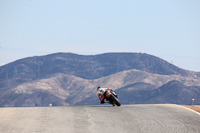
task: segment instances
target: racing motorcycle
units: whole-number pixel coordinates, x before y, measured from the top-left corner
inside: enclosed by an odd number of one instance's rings
[[[106,94],[106,101],[107,99],[108,103],[114,105],[112,106],[118,105],[116,106],[121,106],[121,104],[119,100],[118,101],[118,96],[114,93],[116,92],[111,91],[113,90],[107,89]]]

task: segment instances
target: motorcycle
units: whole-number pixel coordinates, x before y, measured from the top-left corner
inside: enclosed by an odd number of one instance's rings
[[[109,102],[107,103],[114,105],[112,106],[118,105],[116,106],[121,106],[121,104],[119,100],[117,95],[115,94],[116,93],[109,89],[105,92],[106,94],[106,100]]]

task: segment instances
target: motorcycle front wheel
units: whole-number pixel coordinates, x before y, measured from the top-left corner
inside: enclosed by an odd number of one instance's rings
[[[119,100],[114,96],[112,94],[111,98],[117,106],[121,106],[121,104]]]

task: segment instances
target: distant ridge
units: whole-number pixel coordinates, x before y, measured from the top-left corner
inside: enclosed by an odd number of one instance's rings
[[[140,53],[108,53],[96,55],[81,55],[70,53],[57,53],[44,56],[38,56],[21,59],[16,61],[0,67],[0,80],[4,80],[7,78],[24,78],[33,80],[46,77],[53,74],[60,73],[72,75],[86,79],[95,79],[110,75],[110,74],[114,74],[121,71],[135,69],[144,71],[155,74],[168,75],[179,75],[186,76],[190,75],[189,71],[184,70],[169,63],[157,57],[151,55]]]

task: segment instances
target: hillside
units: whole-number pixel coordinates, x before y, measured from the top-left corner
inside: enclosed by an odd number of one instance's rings
[[[171,87],[167,87],[169,83],[174,80],[178,81],[178,83],[183,84],[183,88],[189,91],[192,87],[193,92],[198,92],[196,93],[191,93],[186,100],[199,96],[198,90],[200,85],[200,79],[198,76],[199,73],[184,70],[173,65],[157,57],[151,55],[138,53],[109,53],[97,55],[92,55],[88,56],[69,53],[58,53],[49,55],[37,57],[30,57],[13,62],[4,66],[0,67],[0,106],[48,106],[51,102],[54,106],[69,105],[81,105],[100,104],[96,96],[96,87],[99,86],[105,87],[109,86],[115,90],[120,97],[120,101],[125,104],[134,103],[163,103],[167,102],[171,103],[190,104],[183,98],[185,93],[179,93],[183,90],[177,87],[177,90],[174,98],[170,96]],[[181,94],[179,98],[181,100],[177,103],[176,96]],[[171,97],[171,101],[164,97]],[[167,88],[165,92],[163,92],[163,88]],[[174,86],[175,91],[177,86]],[[159,90],[160,93],[155,93]]]
[[[169,82],[168,83],[163,85],[157,89],[153,91],[148,95],[145,96],[148,97],[144,101],[148,103],[165,103],[182,104],[192,104],[192,99],[195,99],[195,104],[200,104],[199,95],[200,97],[200,86],[187,86],[182,83],[182,82],[175,80]]]
[[[133,102],[137,103],[159,103],[161,102],[151,99],[152,102],[146,100],[160,95],[155,95],[154,92],[158,88],[163,85],[174,80],[180,81],[180,82],[189,86],[200,86],[200,79],[196,79],[188,78],[178,75],[163,75],[153,74],[137,70],[129,70],[125,71],[101,78],[92,80],[84,79],[72,75],[58,74],[54,75],[51,77],[44,79],[37,80],[26,83],[19,85],[11,90],[6,91],[6,93],[1,93],[0,98],[6,100],[1,100],[0,106],[47,106],[51,103],[56,106],[65,105],[84,105],[99,104],[99,101],[96,95],[96,86],[102,85],[106,87],[109,86],[115,90],[118,95],[119,95],[120,99],[123,104],[128,104]],[[179,94],[179,90],[176,93],[177,96]],[[193,94],[188,97],[192,98]],[[166,93],[162,93],[161,97]],[[177,99],[175,97],[170,100]],[[162,102],[166,102],[164,98]],[[195,89],[199,89],[198,87]],[[181,96],[185,97],[184,95]]]

